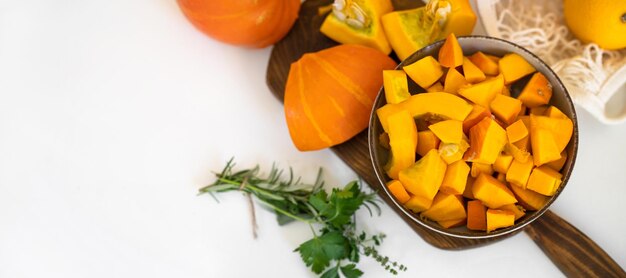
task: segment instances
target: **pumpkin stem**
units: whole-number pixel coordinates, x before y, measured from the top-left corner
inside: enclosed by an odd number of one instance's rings
[[[334,15],[340,20],[355,28],[362,29],[369,27],[371,22],[371,18],[363,9],[359,3],[355,0],[335,0],[332,6],[332,10]]]

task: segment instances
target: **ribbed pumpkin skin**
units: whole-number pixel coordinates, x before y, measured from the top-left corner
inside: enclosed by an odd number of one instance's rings
[[[395,68],[396,64],[393,60],[378,50],[358,45],[340,45],[314,53],[305,54],[297,61],[291,65],[285,91],[284,106],[287,123],[292,140],[297,148],[301,151],[306,151],[322,149],[345,142],[366,128],[368,124],[370,114],[375,98],[383,83],[382,70]]]
[[[275,43],[287,34],[297,18],[301,0],[177,0],[179,6],[184,14],[194,26],[209,36],[226,43],[255,48],[262,48]]]

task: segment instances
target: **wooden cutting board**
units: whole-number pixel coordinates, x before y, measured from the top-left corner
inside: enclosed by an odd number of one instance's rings
[[[524,230],[565,274],[569,276],[600,277],[626,277],[626,272],[597,245],[584,234],[567,222],[552,212],[548,211]],[[267,84],[273,94],[282,102],[290,64],[298,59],[305,53],[315,52],[338,44],[329,39],[318,31],[325,16],[318,13],[320,7],[331,4],[333,0],[307,0],[302,4],[299,17],[289,34],[273,48],[267,70]],[[403,214],[391,201],[381,188],[372,168],[368,147],[367,132],[365,131],[344,143],[331,149],[368,184],[374,189],[378,191],[381,198],[421,237],[430,244],[441,249],[452,250],[457,250],[480,246],[499,241],[511,235],[492,239],[481,239],[477,240],[456,238],[435,233],[414,222]],[[396,10],[413,8],[422,5],[421,1],[411,0],[391,0]]]

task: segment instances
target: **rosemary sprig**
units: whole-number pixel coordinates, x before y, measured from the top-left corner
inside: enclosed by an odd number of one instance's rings
[[[375,193],[366,193],[361,190],[361,184],[356,181],[351,182],[341,189],[335,188],[329,193],[323,189],[322,172],[320,168],[314,184],[303,184],[299,178],[295,178],[290,167],[288,179],[283,179],[283,171],[273,165],[267,177],[261,177],[259,167],[237,171],[232,170],[235,165],[232,158],[220,173],[216,173],[216,182],[200,189],[200,194],[209,193],[215,198],[215,194],[232,191],[240,191],[255,197],[260,204],[276,213],[278,223],[282,225],[295,221],[307,223],[311,228],[313,238],[301,244],[293,252],[298,252],[306,265],[323,278],[340,277],[340,273],[349,278],[359,277],[364,273],[356,267],[361,255],[374,258],[381,266],[394,275],[407,269],[404,265],[392,261],[387,257],[379,254],[376,247],[380,245],[386,235],[380,234],[370,236],[365,232],[357,233],[355,213],[362,205],[372,214],[372,208],[380,214],[380,209]]]

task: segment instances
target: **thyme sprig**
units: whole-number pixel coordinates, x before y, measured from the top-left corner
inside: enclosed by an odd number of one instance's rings
[[[304,184],[299,177],[295,177],[290,167],[287,180],[283,178],[283,171],[273,165],[267,177],[262,177],[259,166],[234,172],[235,164],[231,158],[220,173],[216,173],[216,182],[200,189],[200,194],[211,194],[214,198],[216,193],[240,191],[253,196],[263,206],[275,212],[279,224],[283,225],[295,221],[307,223],[311,229],[313,238],[299,245],[294,251],[299,253],[304,263],[323,278],[340,277],[340,272],[345,278],[359,277],[364,273],[356,267],[362,255],[375,259],[381,266],[394,275],[407,269],[406,266],[390,260],[387,256],[380,255],[377,249],[385,238],[385,234],[368,235],[365,231],[357,233],[355,212],[363,205],[373,216],[372,208],[380,214],[376,193],[367,193],[362,190],[360,181],[353,181],[341,188],[333,188],[330,193],[324,190],[321,168],[318,172],[317,178],[313,184]]]

